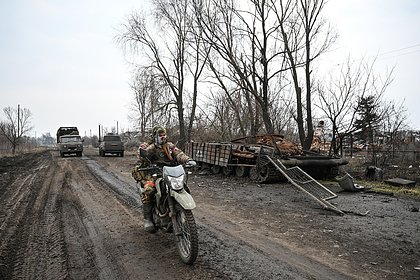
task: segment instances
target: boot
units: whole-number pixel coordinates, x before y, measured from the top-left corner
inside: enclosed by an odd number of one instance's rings
[[[150,204],[143,204],[144,223],[144,227],[145,231],[152,233],[155,231],[155,227],[152,220],[152,205]]]

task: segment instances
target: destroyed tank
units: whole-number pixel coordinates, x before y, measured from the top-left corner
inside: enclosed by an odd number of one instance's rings
[[[286,179],[275,167],[269,159],[278,160],[286,167],[291,167],[298,166],[308,174],[316,179],[323,179],[332,178],[338,175],[340,166],[348,163],[347,159],[323,155],[318,152],[302,150],[300,146],[284,138],[284,136],[276,134],[270,134],[238,138],[226,143],[207,142],[203,143],[194,142],[188,143],[185,150],[187,154],[200,164],[201,167],[210,170],[212,174],[222,173],[225,175],[234,175],[240,177],[248,176],[253,180],[262,183],[268,183]]]

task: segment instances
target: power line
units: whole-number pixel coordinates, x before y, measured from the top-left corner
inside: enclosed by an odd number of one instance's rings
[[[352,62],[355,62],[364,60],[367,58],[372,58],[372,57],[383,60],[384,59],[389,59],[407,55],[420,52],[420,49],[416,49],[406,52],[394,55],[388,56],[386,55],[411,49],[418,47],[420,47],[420,43],[419,43],[417,44],[416,44],[401,48],[392,50],[375,55],[369,55],[359,59],[352,59]],[[342,46],[341,46],[327,52],[331,53],[344,47]],[[341,63],[337,63],[331,67],[336,67],[341,65]]]
[[[415,50],[407,52],[402,53],[395,55],[382,57],[381,59],[387,59],[399,57],[411,54],[420,52],[420,49],[416,50]]]
[[[391,53],[398,52],[404,50],[410,49],[415,47],[419,47],[420,45],[420,44],[414,44],[416,45],[407,46],[409,47],[404,47],[399,49],[388,51],[389,52],[380,53],[379,56],[382,55],[388,54]]]

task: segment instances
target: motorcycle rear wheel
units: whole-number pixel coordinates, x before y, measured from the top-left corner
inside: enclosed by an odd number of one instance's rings
[[[178,238],[177,243],[178,252],[182,260],[186,264],[193,264],[197,257],[198,253],[198,236],[197,229],[194,217],[191,210],[187,210],[182,208],[178,203],[176,206],[176,218],[177,224],[181,234]]]

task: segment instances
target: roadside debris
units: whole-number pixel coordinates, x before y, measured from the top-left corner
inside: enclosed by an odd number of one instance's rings
[[[341,188],[345,191],[354,192],[361,191],[366,189],[365,187],[357,184],[354,184],[353,178],[350,174],[346,173],[343,177],[339,179],[339,184]]]
[[[417,184],[416,183],[415,181],[399,178],[394,178],[386,180],[384,182],[393,186],[411,187],[413,187]]]
[[[382,169],[375,166],[369,166],[366,168],[365,175],[366,180],[370,180],[374,181],[381,180],[383,177],[383,171]]]

